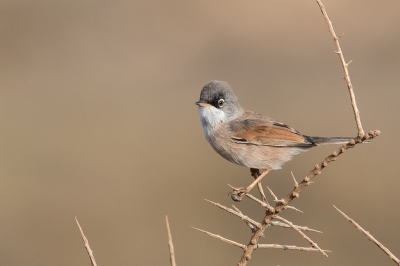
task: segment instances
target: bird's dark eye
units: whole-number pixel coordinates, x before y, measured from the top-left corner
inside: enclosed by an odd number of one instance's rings
[[[223,99],[219,99],[218,102],[218,107],[221,107],[219,108],[223,107],[224,103],[224,100]]]

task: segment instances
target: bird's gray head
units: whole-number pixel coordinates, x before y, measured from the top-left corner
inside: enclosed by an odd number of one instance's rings
[[[203,130],[205,126],[211,126],[213,129],[221,123],[228,122],[236,118],[242,114],[244,109],[239,105],[237,96],[233,92],[230,86],[227,82],[214,80],[204,86],[201,92],[200,96],[200,100],[196,103],[199,107],[199,108]]]

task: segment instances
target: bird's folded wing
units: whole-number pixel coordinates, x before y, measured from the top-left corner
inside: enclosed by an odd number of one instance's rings
[[[250,144],[264,146],[287,147],[310,147],[316,145],[311,140],[297,131],[287,125],[261,116],[260,119],[246,119],[239,121],[232,121],[230,127],[232,132],[236,132],[231,139],[237,143]]]

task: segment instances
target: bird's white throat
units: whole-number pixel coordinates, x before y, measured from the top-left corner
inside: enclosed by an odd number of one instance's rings
[[[223,111],[212,106],[208,107],[199,107],[200,118],[203,131],[206,138],[208,139],[211,134],[223,123],[227,122],[227,117],[224,111]]]

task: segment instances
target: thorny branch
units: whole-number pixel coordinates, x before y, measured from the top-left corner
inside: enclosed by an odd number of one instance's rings
[[[339,42],[339,38],[336,34],[333,27],[332,23],[329,18],[325,9],[324,6],[320,0],[316,0],[317,4],[318,4],[325,19],[328,25],[329,30],[332,35],[337,50],[336,52],[338,55],[340,59],[344,72],[344,78],[347,84],[349,91],[352,105],[355,117],[357,127],[358,131],[358,136],[359,138],[364,136],[364,131],[361,123],[359,111],[356,103],[355,96],[349,74],[348,67],[352,60],[347,63],[346,62],[343,55]]]
[[[290,250],[307,251],[317,251],[319,250],[315,248],[305,247],[300,247],[289,245],[268,244],[267,244],[258,244],[258,248],[263,248],[265,249],[270,248],[279,249]],[[332,252],[329,250],[322,250],[325,252]]]
[[[320,252],[327,257],[329,256],[312,240],[299,229],[294,224],[287,220],[277,215],[276,214],[275,218],[287,224],[288,225],[296,231],[305,239],[310,243],[312,247],[316,249]]]
[[[305,187],[310,185],[310,181],[317,175],[319,175],[324,168],[328,166],[331,162],[335,161],[338,156],[356,145],[361,143],[366,140],[374,138],[379,135],[379,131],[375,130],[370,132],[361,138],[357,138],[344,145],[325,158],[320,164],[316,165],[304,179],[294,187],[292,191],[284,198],[278,201],[272,211],[266,207],[266,214],[261,223],[261,228],[254,232],[248,244],[245,249],[241,258],[237,266],[243,266],[247,264],[247,261],[251,259],[251,254],[257,247],[259,239],[263,235],[264,231],[269,225],[272,219],[275,219],[277,214],[284,210],[287,205],[295,198],[299,196],[300,191]]]
[[[366,235],[368,239],[374,243],[383,251],[389,256],[389,258],[399,265],[400,265],[400,259],[399,259],[391,253],[389,249],[388,249],[371,235],[368,231],[364,230],[361,226],[352,219],[349,217],[335,206],[333,207],[340,213],[351,223],[360,231],[365,235]]]
[[[168,218],[168,216],[166,216],[166,224],[168,236],[168,243],[170,254],[170,258],[171,266],[176,266],[175,255],[174,248],[172,240],[172,236],[171,233]]]
[[[89,244],[88,240],[84,234],[84,233],[76,217],[75,218],[76,222],[80,231],[83,241],[84,241],[84,245],[88,253],[91,263],[92,266],[97,266],[93,253],[93,252],[90,247]]]

